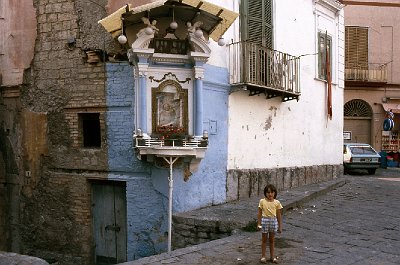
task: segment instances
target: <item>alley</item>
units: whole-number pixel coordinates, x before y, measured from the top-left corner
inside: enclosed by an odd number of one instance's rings
[[[315,264],[349,264],[360,265],[373,264],[386,265],[400,263],[400,256],[398,250],[400,246],[400,229],[398,225],[400,221],[400,171],[393,169],[382,170],[380,168],[375,176],[370,176],[360,172],[344,176],[348,183],[307,203],[300,208],[293,209],[284,216],[284,232],[277,236],[277,252],[280,264],[294,265]],[[168,256],[161,260],[155,257],[136,261],[128,264],[239,264],[259,264],[260,254],[260,233],[244,232],[230,237],[210,242],[189,248],[178,250],[175,256],[168,258]]]

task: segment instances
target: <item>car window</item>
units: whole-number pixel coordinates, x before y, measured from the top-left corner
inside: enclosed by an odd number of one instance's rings
[[[367,146],[351,146],[350,149],[353,154],[373,154],[375,155],[376,153],[371,147]]]

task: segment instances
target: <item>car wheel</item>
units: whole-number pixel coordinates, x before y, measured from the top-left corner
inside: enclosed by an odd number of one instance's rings
[[[370,175],[374,175],[376,171],[376,169],[368,169],[368,172]]]

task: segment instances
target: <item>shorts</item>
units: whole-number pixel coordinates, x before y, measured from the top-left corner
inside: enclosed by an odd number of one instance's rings
[[[276,217],[262,217],[261,223],[262,225],[262,230],[261,228],[262,233],[277,232],[278,228],[278,224],[277,219]]]

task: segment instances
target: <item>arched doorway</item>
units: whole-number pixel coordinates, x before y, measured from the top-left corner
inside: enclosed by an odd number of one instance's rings
[[[352,140],[344,140],[347,142],[351,142],[366,143],[371,144],[371,122],[373,114],[371,106],[365,101],[360,99],[354,99],[345,103],[344,108],[344,131],[350,131],[352,135]]]

